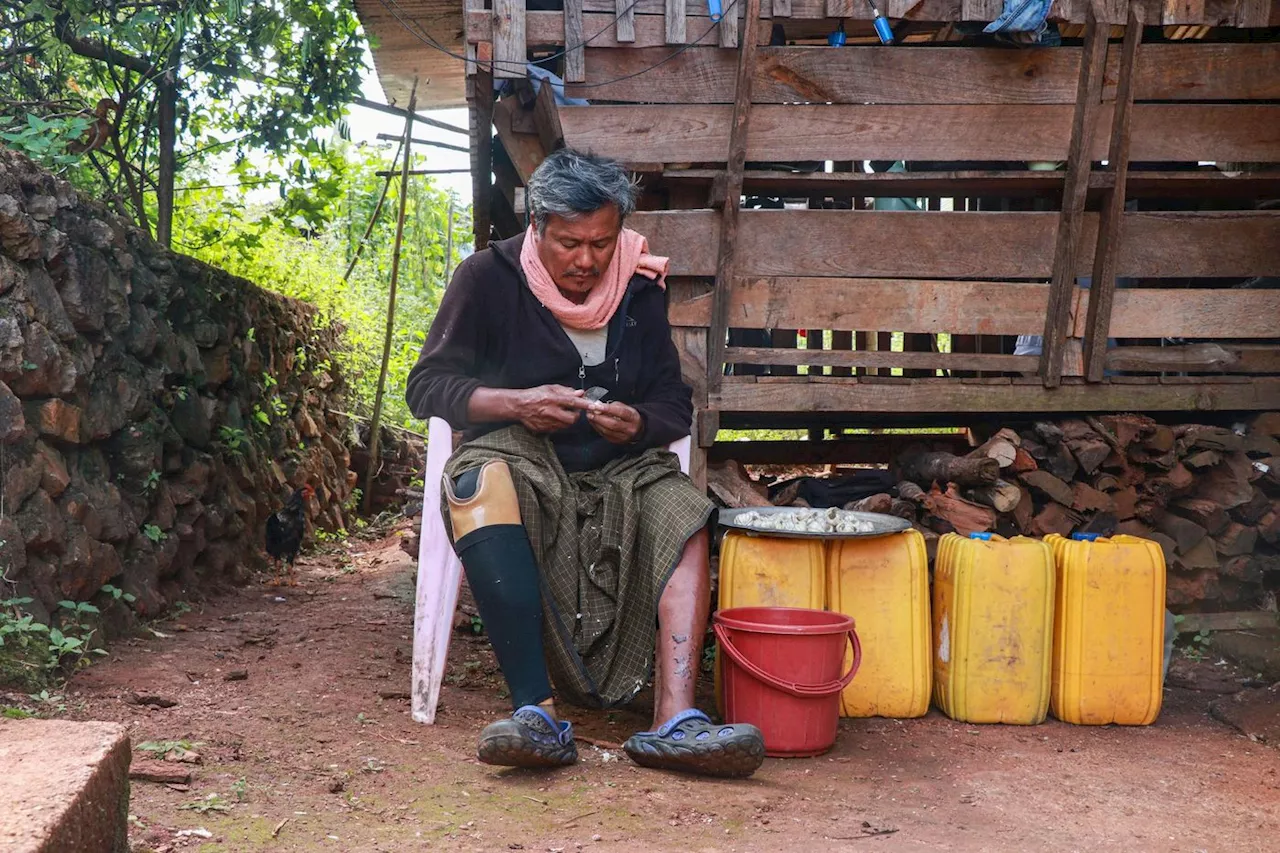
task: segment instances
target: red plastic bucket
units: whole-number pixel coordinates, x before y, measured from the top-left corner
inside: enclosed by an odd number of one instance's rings
[[[837,730],[840,692],[850,683],[860,666],[861,650],[851,616],[810,609],[775,607],[738,607],[716,612],[713,626],[723,657],[722,679],[725,721],[751,723],[761,730],[769,757],[804,757],[822,754],[834,745]],[[846,641],[853,646],[852,668],[842,675]]]

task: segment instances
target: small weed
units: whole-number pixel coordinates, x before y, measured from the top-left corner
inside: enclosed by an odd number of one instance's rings
[[[34,718],[34,714],[21,708],[14,706],[0,706],[0,718],[19,720],[23,719]]]
[[[143,482],[143,491],[149,493],[154,492],[158,487],[162,478],[161,472],[157,470],[152,469]]]
[[[224,425],[220,427],[219,432],[220,439],[229,451],[235,454],[240,453],[247,440],[246,433],[244,429]]]
[[[241,777],[233,783],[231,787],[231,792],[234,796],[237,802],[242,803],[248,801],[248,786],[245,777]]]
[[[356,722],[360,725],[368,725],[376,723],[374,720],[367,718],[363,712],[357,713]]]
[[[246,338],[252,342],[256,341],[256,327],[249,327],[246,332]]]
[[[167,539],[167,534],[158,526],[154,524],[146,524],[141,529],[144,536],[154,544],[158,544]]]
[[[181,401],[187,401],[189,394],[189,389],[185,386],[180,386],[174,389],[174,393],[176,398]]]
[[[269,373],[264,372],[262,375],[262,379],[265,387],[270,388],[277,386],[278,382],[276,378]]]
[[[224,800],[220,794],[214,793],[210,793],[206,798],[179,806],[179,810],[189,810],[194,811],[202,815],[211,812],[229,812],[232,806]]]
[[[259,405],[255,405],[253,411],[254,419],[259,423],[265,426],[271,426],[271,418]]]
[[[156,757],[161,758],[172,752],[182,753],[190,751],[201,744],[185,740],[151,741],[145,741],[134,748],[139,751],[153,753]]]
[[[471,630],[474,635],[480,635],[484,633],[484,624],[482,618],[478,615],[472,615],[470,618],[470,626]]]
[[[115,601],[122,601],[129,605],[136,601],[136,596],[110,584],[105,584],[100,591],[109,595]]]
[[[191,605],[184,601],[180,600],[173,602],[170,606],[170,613],[175,618],[179,617],[191,612],[193,609]]]
[[[1187,643],[1180,651],[1184,658],[1197,662],[1202,661],[1207,655],[1212,639],[1211,631],[1201,629],[1194,634]]]
[[[375,758],[370,757],[366,759],[364,766],[361,768],[361,772],[368,773],[378,773],[384,771],[384,765]]]
[[[713,672],[715,667],[716,651],[716,644],[712,642],[704,644],[700,665],[702,672],[707,673]]]
[[[65,697],[57,694],[50,694],[46,688],[37,693],[29,694],[28,698],[37,704],[46,706],[49,714],[58,714],[66,711],[66,706],[64,701]]]

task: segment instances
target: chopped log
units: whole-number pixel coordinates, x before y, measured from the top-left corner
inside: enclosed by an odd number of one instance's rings
[[[1244,438],[1227,428],[1192,425],[1184,428],[1181,434],[1175,429],[1175,434],[1185,442],[1187,446],[1199,450],[1207,449],[1233,453],[1243,450]]]
[[[1135,507],[1135,517],[1150,524],[1155,525],[1167,514],[1163,503],[1148,496],[1140,496]]]
[[[988,458],[995,459],[1001,468],[1009,468],[1014,462],[1017,454],[1020,438],[1012,430],[1002,429],[976,449],[968,454],[967,458]]]
[[[1175,449],[1160,455],[1156,455],[1148,453],[1145,461],[1148,466],[1159,468],[1166,471],[1170,470],[1178,464],[1178,451]]]
[[[1119,480],[1112,474],[1104,473],[1096,476],[1093,482],[1093,487],[1099,491],[1108,492],[1119,490],[1121,487]]]
[[[1065,441],[1090,440],[1099,438],[1098,434],[1089,423],[1082,419],[1065,419],[1058,424],[1062,432]]]
[[[1152,433],[1142,443],[1144,447],[1153,451],[1158,455],[1173,450],[1176,439],[1171,428],[1161,425],[1156,425]]]
[[[1178,463],[1171,467],[1165,478],[1171,486],[1174,493],[1179,493],[1184,492],[1189,489],[1194,485],[1195,481],[1194,475],[1182,463]]]
[[[1270,436],[1273,438],[1280,439],[1280,412],[1266,412],[1256,416],[1250,425],[1250,432]]]
[[[1020,490],[1020,498],[1019,502],[1012,512],[1015,522],[1020,530],[1025,532],[1029,530],[1034,514],[1034,505],[1029,490]]]
[[[1216,535],[1226,527],[1230,520],[1225,509],[1219,503],[1201,498],[1185,498],[1176,501],[1171,505],[1174,512],[1202,526],[1211,535]]]
[[[1258,520],[1257,529],[1263,540],[1272,545],[1280,545],[1280,502],[1277,502],[1276,507]]]
[[[743,466],[730,459],[723,464],[707,467],[708,489],[728,508],[742,508],[769,505],[767,488],[752,479]]]
[[[1172,562],[1176,557],[1176,543],[1169,537],[1157,531],[1151,534],[1148,538],[1160,545],[1167,566],[1172,564]]]
[[[910,501],[898,498],[892,499],[889,513],[907,520],[914,523],[917,517],[917,512],[916,505]]]
[[[1254,486],[1250,501],[1245,504],[1231,510],[1231,515],[1241,522],[1248,525],[1256,525],[1259,521],[1271,508],[1271,502],[1261,490]]]
[[[1118,520],[1113,513],[1104,511],[1097,513],[1080,527],[1078,532],[1095,534],[1099,536],[1109,537],[1114,535],[1118,526]]]
[[[1049,422],[1036,422],[1033,426],[1034,433],[1044,445],[1051,447],[1059,444],[1063,440],[1064,434],[1063,429],[1056,424]]]
[[[1136,488],[1130,487],[1110,493],[1117,517],[1122,520],[1131,519],[1135,516],[1138,500],[1138,494]]]
[[[936,487],[929,492],[926,501],[926,505],[932,515],[950,524],[959,535],[967,536],[973,532],[983,532],[991,530],[996,524],[996,514],[992,509],[964,499],[951,484],[945,493]]]
[[[1014,460],[1011,467],[1014,473],[1022,473],[1037,470],[1039,467],[1035,459],[1025,447],[1020,447],[1016,449]]]
[[[1214,540],[1206,537],[1189,550],[1176,554],[1172,563],[1175,569],[1183,571],[1192,571],[1206,569],[1218,569],[1220,564],[1215,548]]]
[[[1252,459],[1265,459],[1269,457],[1280,457],[1280,441],[1270,436],[1259,434],[1251,434],[1244,438],[1243,450]]]
[[[1111,513],[1115,511],[1115,504],[1113,499],[1107,494],[1097,490],[1085,483],[1076,481],[1072,486],[1073,499],[1070,504],[1072,509],[1084,512],[1106,512]]]
[[[1033,460],[1041,462],[1048,459],[1050,455],[1048,446],[1035,439],[1032,434],[1023,434],[1020,450],[1024,451],[1031,456]]]
[[[1101,416],[1097,420],[1105,430],[1115,437],[1117,443],[1124,449],[1139,441],[1143,436],[1148,436],[1156,430],[1157,426],[1154,420],[1146,416],[1133,414]],[[1102,429],[1095,425],[1095,429],[1102,433]]]
[[[1239,556],[1251,554],[1256,546],[1258,535],[1258,528],[1241,525],[1235,522],[1230,522],[1226,529],[1219,535],[1215,537],[1217,553],[1223,556]]]
[[[772,502],[778,506],[791,506],[796,499],[799,491],[804,482],[804,478],[797,478],[785,486],[773,497]]]
[[[1090,439],[1069,439],[1065,442],[1086,474],[1093,474],[1112,453],[1112,448],[1104,441],[1098,438]]]
[[[975,488],[970,491],[970,495],[974,501],[993,508],[1000,513],[1009,513],[1018,505],[1022,496],[1022,490],[1016,485],[1003,480],[998,480],[995,484]]]
[[[1075,478],[1079,466],[1074,456],[1065,444],[1059,444],[1050,449],[1048,457],[1041,467],[1060,479],[1068,482]]]
[[[1102,462],[1101,469],[1105,471],[1120,473],[1126,471],[1130,466],[1130,462],[1127,455],[1118,452],[1113,448]]]
[[[1250,460],[1241,451],[1227,456],[1223,464],[1210,469],[1206,475],[1201,478],[1196,488],[1196,496],[1212,500],[1229,509],[1248,503],[1252,497],[1253,489],[1250,478],[1254,470]]]
[[[1175,540],[1177,553],[1184,554],[1193,549],[1208,537],[1204,527],[1180,516],[1167,512],[1155,525],[1156,529]]]
[[[907,481],[903,481],[898,484],[896,488],[898,495],[901,499],[913,502],[919,504],[923,504],[927,496],[925,492],[918,486],[914,483]]]
[[[1131,519],[1122,521],[1117,526],[1117,533],[1141,538],[1152,539],[1156,532],[1148,525],[1140,521]],[[1173,545],[1171,539],[1169,544]]]
[[[1183,459],[1183,463],[1187,466],[1198,470],[1212,467],[1218,465],[1222,460],[1222,454],[1218,452],[1210,450],[1203,450],[1192,454]]]
[[[957,457],[947,452],[924,452],[912,455],[900,460],[900,477],[926,487],[936,484],[981,485],[994,483],[999,477],[1000,466],[997,460],[986,458]]]
[[[847,510],[885,514],[890,511],[894,499],[888,493],[878,493],[865,498],[847,503],[843,508]]]
[[[1069,536],[1080,521],[1080,517],[1064,506],[1055,502],[1050,502],[1033,518],[1028,531],[1037,536],[1045,536],[1051,533],[1056,533],[1062,536]]]
[[[1045,496],[1065,506],[1069,506],[1073,499],[1073,493],[1071,487],[1065,482],[1047,471],[1040,470],[1026,473],[1019,476],[1022,482],[1036,492]]]

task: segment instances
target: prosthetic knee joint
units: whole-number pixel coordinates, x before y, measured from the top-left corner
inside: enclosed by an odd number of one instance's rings
[[[509,466],[501,460],[491,460],[482,466],[466,471],[455,480],[445,479],[445,486],[453,535],[455,543],[481,528],[500,525],[522,525],[518,501]]]

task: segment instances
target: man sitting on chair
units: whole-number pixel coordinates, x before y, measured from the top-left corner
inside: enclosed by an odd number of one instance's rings
[[[450,459],[442,485],[445,520],[511,694],[515,714],[485,727],[478,744],[479,760],[496,765],[542,767],[571,764],[578,758],[571,725],[557,716],[548,668],[561,698],[582,706],[613,707],[630,702],[654,675],[654,725],[625,742],[627,755],[642,765],[724,776],[749,776],[763,761],[764,742],[755,726],[715,724],[694,706],[694,690],[709,607],[708,522],[713,506],[683,473],[667,445],[691,432],[692,406],[666,316],[665,279],[667,259],[648,255],[646,239],[622,224],[635,207],[633,182],[616,162],[562,149],[540,164],[526,187],[532,223],[525,234],[491,244],[462,263],[447,290],[407,387],[408,404],[417,417],[443,417],[467,439]]]

